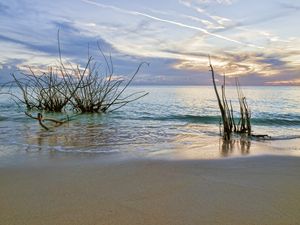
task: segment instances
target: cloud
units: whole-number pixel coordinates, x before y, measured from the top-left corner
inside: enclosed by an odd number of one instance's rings
[[[6,5],[0,2],[0,12],[2,15],[7,14],[7,13],[9,9],[10,8]]]
[[[0,62],[0,85],[9,82],[11,82],[13,79],[11,75],[11,74],[15,74],[15,76],[19,76],[18,68],[15,65],[19,63],[17,60],[13,60],[15,61],[12,61],[8,64],[1,64]]]
[[[118,75],[126,75],[133,71],[140,61],[148,61],[151,65],[147,70],[141,73],[136,81],[140,84],[210,84],[210,78],[207,65],[207,54],[211,55],[217,71],[221,74],[225,71],[228,77],[240,76],[248,84],[272,84],[276,82],[296,79],[300,68],[300,39],[296,29],[292,28],[297,18],[297,5],[288,3],[280,8],[278,2],[265,1],[258,6],[250,2],[209,0],[197,1],[182,0],[181,2],[170,0],[160,2],[155,0],[141,5],[139,1],[124,2],[120,1],[114,1],[114,5],[102,4],[98,1],[88,0],[82,0],[71,3],[65,0],[61,1],[55,0],[46,2],[34,0],[13,0],[0,4],[0,52],[0,62],[5,68],[24,65],[30,65],[44,67],[56,63],[58,58],[56,33],[59,27],[63,56],[68,60],[82,65],[88,56],[88,43],[90,47],[90,54],[94,54],[101,61],[97,50],[96,41],[100,41],[106,53],[111,52]],[[281,16],[275,23],[271,23],[277,16]],[[0,77],[6,71],[0,69]]]
[[[300,5],[297,5],[284,2],[280,2],[279,4],[284,8],[289,9],[296,11],[299,11],[300,9]]]
[[[217,33],[225,31],[233,28],[237,28],[241,24],[239,22],[235,22],[231,19],[227,18],[223,16],[219,16],[209,13],[207,9],[204,9],[202,5],[199,6],[199,2],[195,1],[183,0],[181,0],[178,2],[189,8],[197,12],[197,13],[201,16],[205,18],[199,18],[194,16],[186,15],[181,15],[184,17],[189,18],[192,20],[198,21],[202,23],[206,29],[207,29],[213,33]],[[253,44],[248,46],[255,47],[255,45]],[[212,1],[207,1],[210,2]],[[262,46],[257,46],[260,47]]]
[[[260,51],[242,51],[233,49],[224,51],[216,49],[210,51],[205,49],[210,49],[211,47],[204,48],[202,52],[196,51],[193,43],[198,43],[199,39],[196,37],[187,41],[190,45],[184,45],[184,47],[171,51],[174,54],[183,54],[184,56],[176,62],[172,67],[183,70],[197,71],[202,72],[207,71],[208,59],[208,54],[210,54],[214,65],[217,71],[222,74],[224,73],[228,76],[247,76],[251,74],[256,74],[262,77],[275,77],[285,73],[294,73],[300,70],[299,55],[299,51],[290,47],[291,43],[288,44],[284,50],[280,49],[276,50]],[[293,44],[297,46],[297,42]]]
[[[295,79],[291,80],[285,80],[269,81],[265,82],[265,84],[273,85],[277,85],[279,86],[284,85],[295,86],[293,85],[297,86],[300,85],[300,79]]]
[[[191,3],[202,4],[220,4],[229,5],[233,4],[234,1],[232,0],[179,0],[179,2],[187,4],[193,4]]]
[[[112,54],[115,65],[115,70],[126,75],[128,73],[132,72],[138,64],[139,60],[132,56],[122,54],[98,34],[93,34],[93,35],[85,33],[81,27],[83,25],[93,30],[94,23],[82,23],[74,22],[68,19],[55,18],[51,15],[47,15],[41,22],[43,23],[42,29],[28,28],[22,29],[23,21],[19,24],[13,22],[12,27],[16,28],[10,30],[11,23],[1,23],[0,26],[4,26],[4,32],[0,36],[1,49],[0,62],[4,67],[0,70],[0,77],[7,76],[7,69],[2,69],[4,68],[22,68],[26,65],[38,68],[44,68],[55,65],[58,61],[58,53],[57,32],[60,28],[60,39],[63,58],[67,61],[78,64],[83,65],[85,64],[88,57],[88,51],[98,62],[103,62],[102,56],[98,49],[97,42],[99,42],[102,49],[107,55]],[[31,23],[32,16],[28,13],[25,18],[29,17],[27,22]]]
[[[263,47],[252,44],[244,43],[234,39],[221,35],[212,33],[205,29],[200,27],[189,25],[184,23],[166,19],[161,18],[144,13],[143,13],[136,11],[125,10],[114,6],[101,4],[93,1],[87,0],[82,0],[82,1],[99,7],[112,9],[122,13],[124,13],[137,16],[141,16],[157,21],[174,25],[185,28],[196,30],[201,32],[207,35],[220,39],[235,43],[236,44],[242,45],[255,48],[263,48]]]

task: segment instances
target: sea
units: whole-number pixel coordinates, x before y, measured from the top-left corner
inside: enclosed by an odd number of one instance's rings
[[[126,94],[142,91],[147,91],[148,95],[113,112],[104,114],[77,114],[73,112],[57,113],[45,113],[46,117],[58,119],[72,118],[69,122],[57,127],[53,127],[49,130],[43,129],[37,121],[25,115],[23,107],[19,105],[8,95],[0,95],[0,164],[9,162],[20,163],[26,159],[34,160],[43,157],[63,159],[68,158],[90,157],[104,160],[110,158],[150,158],[170,160],[195,159],[229,159],[233,157],[251,157],[272,154],[300,156],[300,87],[290,87],[250,86],[242,87],[251,111],[251,121],[254,134],[269,136],[265,138],[251,138],[233,134],[232,141],[224,142],[220,134],[220,114],[215,94],[212,86],[134,86],[127,89]],[[236,88],[228,86],[226,90],[227,99],[232,101],[235,117],[239,117],[239,109]],[[13,92],[18,93],[17,87]],[[38,113],[33,111],[32,116]]]

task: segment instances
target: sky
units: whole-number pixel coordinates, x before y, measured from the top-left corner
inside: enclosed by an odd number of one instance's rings
[[[229,84],[238,76],[242,85],[300,85],[300,31],[299,27],[300,15],[300,0],[294,0],[153,0],[149,1],[143,0],[54,0],[50,1],[30,0],[12,0],[8,1],[0,0],[0,82],[7,81],[12,73],[23,69],[27,66],[42,70],[58,62],[57,30],[60,30],[60,38],[62,55],[65,61],[84,66],[89,55],[104,63],[96,43],[100,43],[101,48],[107,55],[111,54],[116,75],[125,78],[133,73],[141,61],[150,63],[149,67],[143,67],[135,80],[135,84],[148,85],[206,85],[211,84],[211,77],[208,66],[208,56],[209,54],[217,74],[226,76]]]

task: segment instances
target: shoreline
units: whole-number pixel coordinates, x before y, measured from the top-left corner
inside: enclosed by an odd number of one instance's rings
[[[47,165],[52,166],[56,166],[60,164],[79,164],[88,163],[107,164],[125,161],[175,161],[210,161],[243,159],[261,157],[274,157],[278,156],[287,157],[300,157],[299,141],[300,139],[282,140],[272,140],[260,141],[252,140],[234,139],[230,142],[224,144],[220,138],[214,138],[209,141],[203,142],[199,145],[191,145],[184,149],[179,146],[174,145],[172,149],[170,148],[151,151],[148,149],[139,151],[135,150],[122,152],[123,151],[104,152],[80,151],[63,151],[42,149],[40,150],[16,150],[12,147],[7,149],[0,154],[0,169],[5,168],[18,168],[32,166],[39,167]],[[0,146],[0,148],[5,148],[4,146]]]
[[[265,156],[256,156],[209,160],[173,160],[139,159],[117,160],[113,162],[85,161],[80,160],[72,163],[62,160],[54,164],[27,165],[20,167],[6,167],[0,169],[0,220],[2,225],[21,224],[106,224],[168,224],[247,224],[300,224],[300,157],[263,155]]]

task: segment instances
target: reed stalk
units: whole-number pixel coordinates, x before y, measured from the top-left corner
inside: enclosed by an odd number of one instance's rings
[[[240,118],[238,124],[235,123],[234,112],[231,101],[228,102],[226,95],[226,85],[225,74],[223,78],[223,83],[221,86],[221,96],[219,94],[215,79],[215,74],[213,66],[212,67],[210,56],[209,59],[209,65],[212,77],[212,81],[217,100],[221,115],[223,129],[221,133],[223,136],[224,140],[231,140],[231,134],[234,133],[246,134],[250,136],[252,131],[251,126],[251,112],[246,99],[241,89],[238,79],[236,79],[236,86],[238,97],[239,104],[240,108]]]

